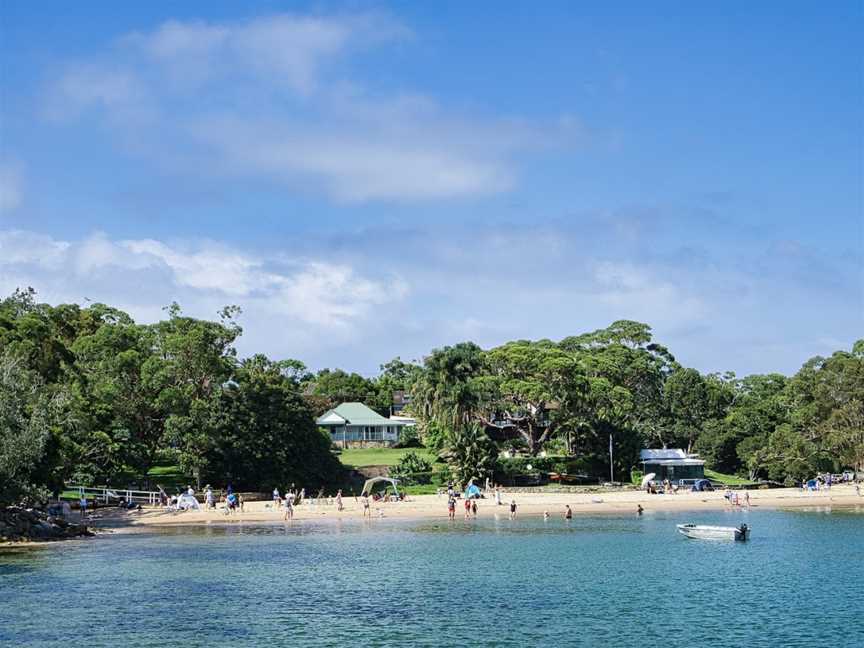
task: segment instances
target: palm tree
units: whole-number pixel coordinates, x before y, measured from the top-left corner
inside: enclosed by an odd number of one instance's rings
[[[479,480],[493,475],[498,452],[496,447],[486,434],[482,426],[477,424],[469,424],[452,429],[447,436],[447,449],[440,455],[450,466],[455,478],[462,484],[466,484],[473,478]]]

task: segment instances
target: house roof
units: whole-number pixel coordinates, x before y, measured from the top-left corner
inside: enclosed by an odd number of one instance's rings
[[[642,449],[640,452],[640,460],[645,461],[672,459],[687,459],[688,457],[685,451],[681,449],[667,449]]]
[[[640,451],[640,461],[643,463],[648,463],[660,465],[704,465],[705,461],[700,459],[694,454],[687,454],[683,449],[644,449]]]
[[[687,458],[683,459],[643,459],[642,463],[653,465],[678,466],[698,466],[705,465],[705,461],[703,460],[691,458]]]
[[[322,426],[347,424],[352,425],[374,426],[387,425],[405,425],[402,422],[388,419],[380,415],[362,403],[356,402],[351,402],[347,403],[343,403],[327,412],[316,420],[316,424]]]

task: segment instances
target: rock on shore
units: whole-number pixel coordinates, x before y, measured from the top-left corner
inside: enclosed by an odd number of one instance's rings
[[[46,541],[93,535],[86,525],[71,523],[60,517],[49,516],[46,512],[36,509],[24,508],[15,506],[11,506],[0,510],[0,541]]]

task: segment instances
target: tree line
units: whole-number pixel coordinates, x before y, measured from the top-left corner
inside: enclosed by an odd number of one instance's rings
[[[864,470],[864,340],[857,341],[850,351],[837,351],[828,358],[812,357],[792,378],[779,374],[759,374],[738,378],[733,372],[704,374],[679,364],[667,348],[654,341],[649,325],[631,321],[619,321],[604,329],[555,341],[513,341],[487,351],[470,342],[435,350],[425,359],[414,390],[425,441],[434,447],[448,449],[485,448],[482,471],[492,471],[487,455],[504,446],[533,455],[543,451],[574,457],[573,468],[595,474],[609,474],[609,436],[615,445],[615,474],[626,475],[637,465],[639,448],[678,447],[701,454],[711,469],[792,484],[819,471]]]
[[[175,464],[203,481],[256,489],[268,484],[302,483],[310,487],[338,484],[344,474],[326,433],[316,428],[315,418],[340,402],[361,401],[387,416],[395,390],[414,395],[408,411],[417,417],[420,440],[451,464],[457,476],[487,476],[499,469],[498,453],[505,449],[534,456],[542,452],[568,457],[575,469],[599,475],[608,470],[608,438],[614,440],[616,472],[624,475],[636,464],[639,447],[683,447],[700,453],[715,470],[783,481],[800,479],[818,470],[864,467],[864,340],[827,358],[812,358],[792,378],[773,373],[739,378],[731,373],[706,375],[680,365],[668,349],[654,341],[649,325],[621,320],[608,328],[555,341],[516,340],[488,350],[469,342],[434,350],[419,364],[393,359],[373,379],[334,368],[311,373],[300,360],[272,360],[261,354],[239,359],[234,345],[241,333],[237,307],[225,307],[214,321],[188,317],[173,303],[159,322],[139,325],[128,314],[106,305],[44,305],[29,288],[0,300],[0,503],[39,498],[69,481],[87,484],[119,484],[142,478],[154,465]]]

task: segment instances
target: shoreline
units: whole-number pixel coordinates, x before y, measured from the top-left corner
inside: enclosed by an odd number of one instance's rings
[[[570,505],[574,517],[602,515],[636,515],[637,506],[643,506],[645,516],[657,512],[705,512],[746,513],[751,510],[864,509],[864,497],[858,496],[851,484],[833,486],[832,491],[806,492],[793,488],[750,491],[750,506],[733,507],[726,502],[722,491],[696,493],[688,492],[672,495],[650,495],[640,490],[583,493],[545,492],[530,493],[502,491],[502,506],[495,505],[494,499],[478,499],[478,518],[508,518],[510,500],[516,499],[518,517],[540,518],[547,510],[551,519],[564,517],[565,505]],[[201,528],[242,524],[268,524],[285,523],[282,510],[275,510],[269,501],[246,502],[244,512],[227,517],[221,509],[213,511],[189,511],[172,513],[159,508],[145,508],[141,512],[107,508],[97,510],[96,515],[88,518],[88,526],[97,537],[155,531],[161,527],[178,527]],[[448,521],[447,495],[418,495],[401,502],[371,502],[372,518],[393,521]],[[338,512],[334,504],[312,504],[308,502],[296,507],[293,521],[321,523],[364,520],[361,501],[352,497],[344,497],[344,511]],[[0,541],[0,549],[45,547],[64,543],[68,540]],[[464,521],[464,499],[457,500],[456,521]]]
[[[864,498],[856,494],[853,486],[846,485],[816,493],[802,492],[796,488],[750,491],[750,506],[731,507],[726,501],[722,491],[668,495],[649,495],[642,491],[611,491],[607,493],[502,493],[503,505],[497,506],[493,499],[478,499],[478,518],[509,515],[509,502],[516,499],[518,517],[541,517],[547,510],[551,518],[563,517],[566,505],[570,505],[574,517],[592,515],[636,514],[638,506],[642,506],[646,515],[655,512],[745,512],[749,510],[764,510],[826,508],[846,509],[864,507]],[[139,513],[106,509],[104,514],[93,520],[94,530],[119,533],[155,527],[230,525],[241,523],[283,523],[283,512],[273,508],[270,502],[246,502],[243,512],[228,516],[220,509],[213,511],[189,511],[173,513],[160,509],[145,509]],[[446,495],[420,495],[401,502],[371,502],[371,511],[373,519],[408,520],[448,520]],[[338,512],[335,505],[305,503],[295,507],[293,521],[363,520],[362,503],[353,497],[345,497],[343,511]],[[464,519],[464,499],[457,500],[456,520]]]

